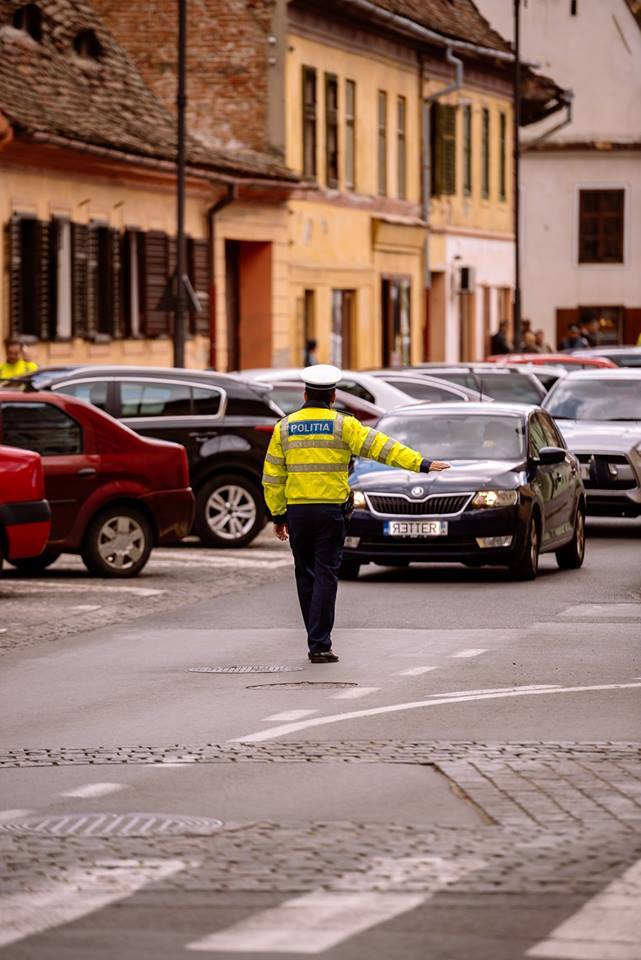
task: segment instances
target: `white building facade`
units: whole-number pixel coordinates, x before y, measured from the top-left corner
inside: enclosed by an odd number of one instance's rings
[[[571,122],[537,143],[537,138],[558,124],[560,114],[528,129],[524,136],[521,197],[523,316],[530,318],[534,327],[543,327],[551,344],[562,339],[570,323],[599,319],[602,343],[635,343],[641,332],[641,8],[635,0],[521,0],[521,42],[523,59],[574,92]],[[481,11],[504,36],[513,38],[513,4],[504,0],[476,0]]]

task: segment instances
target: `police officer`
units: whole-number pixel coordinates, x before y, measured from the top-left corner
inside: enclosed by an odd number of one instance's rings
[[[339,568],[341,563],[347,519],[346,514],[350,493],[348,473],[350,459],[353,455],[367,458],[395,467],[418,472],[447,469],[450,464],[423,459],[423,455],[375,430],[364,426],[353,416],[340,414],[332,409],[336,386],[343,374],[336,366],[320,364],[306,368],[302,373],[305,389],[305,401],[302,408],[279,421],[275,427],[265,459],[263,481],[266,502],[273,520],[275,535],[284,542],[289,538],[294,560],[298,596],[308,637],[309,658],[312,663],[338,662],[339,658],[332,650],[331,642]]]

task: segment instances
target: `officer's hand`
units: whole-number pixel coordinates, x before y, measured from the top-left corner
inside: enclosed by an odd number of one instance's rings
[[[273,525],[274,533],[277,539],[284,542],[288,540],[288,527],[286,523],[274,523]]]
[[[430,465],[430,472],[435,471],[442,471],[450,468],[452,465],[446,462],[437,461],[433,461]]]

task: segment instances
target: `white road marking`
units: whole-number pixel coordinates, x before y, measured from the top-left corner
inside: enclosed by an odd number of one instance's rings
[[[0,822],[7,821],[12,821],[21,819],[33,813],[33,810],[17,809],[0,810]]]
[[[337,699],[341,700],[346,699],[358,699],[367,696],[372,693],[377,692],[381,688],[373,687],[358,687],[345,690],[337,694],[331,696],[330,699]]]
[[[259,742],[318,726],[389,713],[432,707],[448,704],[524,696],[547,695],[629,689],[641,689],[641,682],[616,684],[547,688],[515,687],[491,693],[481,694],[450,695],[442,694],[435,699],[401,703],[332,715],[309,719],[233,738],[228,742]]]
[[[533,957],[554,958],[561,960],[638,960],[641,956],[641,861],[638,861],[621,876],[612,882],[600,893],[591,899],[572,916],[553,931],[550,936],[527,951],[527,956]]]
[[[318,712],[317,710],[309,709],[303,709],[301,710],[296,710],[284,711],[264,718],[264,722],[273,721],[290,721],[297,720]]]
[[[437,669],[437,667],[433,666],[419,666],[400,671],[395,675],[399,676],[418,676]]]
[[[557,617],[573,619],[600,619],[641,618],[641,603],[630,602],[626,603],[580,604],[565,609],[559,613]]]
[[[57,592],[82,593],[92,592],[101,593],[111,592],[120,594],[127,593],[137,596],[148,597],[164,594],[168,591],[160,589],[119,585],[111,585],[105,584],[98,580],[71,582],[64,582],[60,580],[38,580],[30,579],[23,582],[14,580],[3,580],[3,594],[10,593],[24,596],[34,589],[47,589]]]
[[[256,569],[263,568],[275,568],[293,565],[293,559],[281,558],[270,560],[235,557],[231,557],[223,555],[205,558],[201,561],[181,560],[156,560],[153,555],[148,564],[150,568],[197,568],[201,569],[209,567],[222,568],[235,568],[239,569],[248,568]]]
[[[483,648],[469,648],[450,655],[453,658],[470,658],[475,657],[487,652],[487,649]]]
[[[144,859],[140,861],[103,861],[90,868],[76,868],[65,872],[64,880],[46,880],[40,888],[0,896],[0,947],[73,921],[131,895],[144,886],[170,876],[184,869],[185,863],[179,860],[166,860]]]
[[[101,605],[87,604],[82,604],[78,605],[71,606],[71,609],[88,612],[91,611],[95,611],[101,609]]]
[[[126,789],[128,785],[119,783],[99,782],[85,785],[62,792],[59,795],[63,797],[86,798],[93,798],[103,796]]]
[[[186,945],[186,949],[203,952],[319,954],[364,931],[421,906],[440,890],[472,871],[483,869],[483,861],[463,858],[450,862],[439,857],[393,859],[382,858],[372,861],[372,867],[364,874],[348,873],[336,879],[334,886],[348,889],[318,890],[285,901],[276,907],[259,912],[238,923]],[[425,884],[425,890],[413,893],[389,891],[354,891],[354,887],[371,885],[394,887],[404,881]]]
[[[501,693],[507,690],[524,691],[552,691],[560,686],[557,684],[540,684],[538,685],[521,685],[517,687],[507,688],[491,688],[469,689],[460,690],[443,693],[438,692],[428,695],[434,697],[443,697],[466,696],[481,694],[488,694]]]

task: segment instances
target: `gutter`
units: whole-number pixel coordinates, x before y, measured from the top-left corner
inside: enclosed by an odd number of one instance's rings
[[[423,276],[425,295],[424,355],[427,356],[429,345],[429,301],[427,291],[431,290],[431,274],[429,254],[429,211],[431,199],[431,178],[432,174],[431,159],[431,104],[441,98],[462,88],[464,67],[462,60],[453,53],[452,48],[448,46],[446,53],[446,61],[455,66],[455,78],[452,83],[423,99],[421,108],[422,112],[422,181],[421,214],[423,221],[428,223],[424,243],[423,268],[424,272]],[[424,64],[421,63],[421,85],[424,80]]]
[[[540,144],[548,139],[555,133],[571,124],[573,119],[573,109],[574,91],[570,89],[563,90],[562,104],[566,109],[566,114],[565,119],[561,121],[537,137],[523,143],[523,149],[526,151],[531,148],[535,148]]]
[[[238,195],[237,184],[229,184],[226,193],[215,202],[207,211],[209,258],[208,268],[209,278],[209,313],[210,335],[210,349],[209,364],[212,369],[216,370],[217,358],[217,325],[216,302],[215,259],[215,218],[217,214],[236,200]]]
[[[392,27],[399,32],[419,40],[443,46],[462,52],[466,51],[508,63],[514,62],[515,54],[510,51],[504,51],[452,38],[423,26],[405,16],[393,13],[379,6],[370,0],[343,0],[342,6],[355,8],[365,14],[370,19],[388,26]]]

